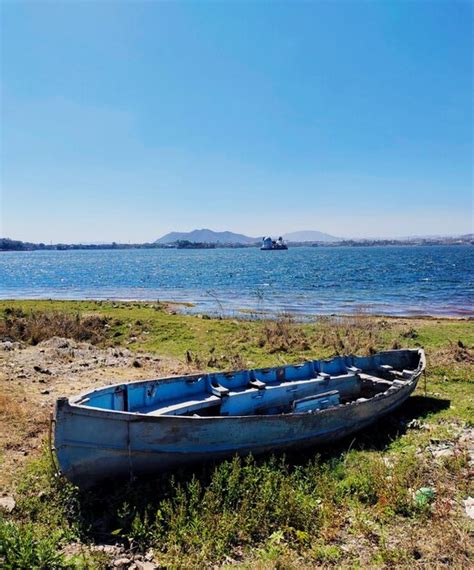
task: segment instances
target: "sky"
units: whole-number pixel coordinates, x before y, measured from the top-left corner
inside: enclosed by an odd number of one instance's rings
[[[462,1],[203,2],[101,1],[1,1],[0,237],[44,242],[153,241],[169,231],[186,231],[203,227],[240,232],[253,236],[315,229],[342,237],[382,237],[473,232],[473,3]]]

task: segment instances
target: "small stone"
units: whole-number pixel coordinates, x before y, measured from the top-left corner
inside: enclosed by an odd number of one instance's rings
[[[449,447],[445,447],[445,448],[436,449],[432,451],[432,453],[433,457],[437,458],[442,457],[448,457],[454,455],[455,452],[453,448]]]
[[[5,496],[7,497],[1,497],[0,500],[0,510],[1,510],[7,513],[10,513],[15,509],[16,503],[13,497],[9,496]]]
[[[152,562],[148,561],[140,561],[136,560],[135,563],[137,570],[155,570],[159,567],[158,566]]]
[[[50,391],[48,390],[42,390],[41,393],[42,395],[46,395],[50,394]]]
[[[130,564],[131,564],[131,560],[128,558],[125,557],[117,559],[112,563],[115,568],[124,569],[128,569]]]
[[[474,498],[470,497],[467,498],[467,499],[463,501],[464,506],[466,514],[469,518],[474,519]]]
[[[423,423],[415,418],[407,423],[407,428],[410,429],[422,429],[425,427]]]
[[[42,367],[38,365],[34,365],[33,369],[37,372],[40,373],[48,375],[50,375],[52,374],[50,370],[46,368],[42,368]]]
[[[136,368],[141,368],[142,366],[142,365],[138,360],[134,360],[132,363],[132,366]]]
[[[102,544],[104,545],[99,545],[93,548],[93,549],[98,551],[103,552],[108,555],[118,555],[120,554],[122,549],[121,548],[114,545],[106,544]]]

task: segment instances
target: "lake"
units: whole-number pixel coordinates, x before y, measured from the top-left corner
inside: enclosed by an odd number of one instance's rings
[[[233,249],[183,250],[170,249],[128,250],[0,252],[0,299],[101,299],[186,301],[194,304],[192,311],[234,314],[240,311],[307,314],[349,314],[363,311],[378,314],[393,315],[474,316],[474,246],[428,246],[422,247],[311,247],[291,248],[287,251],[261,251],[256,248]]]

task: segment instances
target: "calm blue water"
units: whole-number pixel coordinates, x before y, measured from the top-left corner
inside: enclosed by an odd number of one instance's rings
[[[0,298],[125,299],[190,301],[196,304],[195,311],[234,313],[240,309],[276,312],[286,311],[303,314],[346,314],[363,310],[377,314],[400,315],[428,314],[433,315],[474,315],[474,247],[470,246],[433,247],[295,248],[284,251],[262,252],[256,249],[72,251],[0,252]]]

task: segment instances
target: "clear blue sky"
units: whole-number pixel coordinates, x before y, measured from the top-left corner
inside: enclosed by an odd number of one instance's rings
[[[472,3],[468,1],[408,2],[125,2],[109,1],[17,2],[2,0],[1,134],[2,236],[35,241],[152,241],[168,231],[207,227],[256,235],[313,229],[344,236],[379,236],[473,232],[473,196]]]

